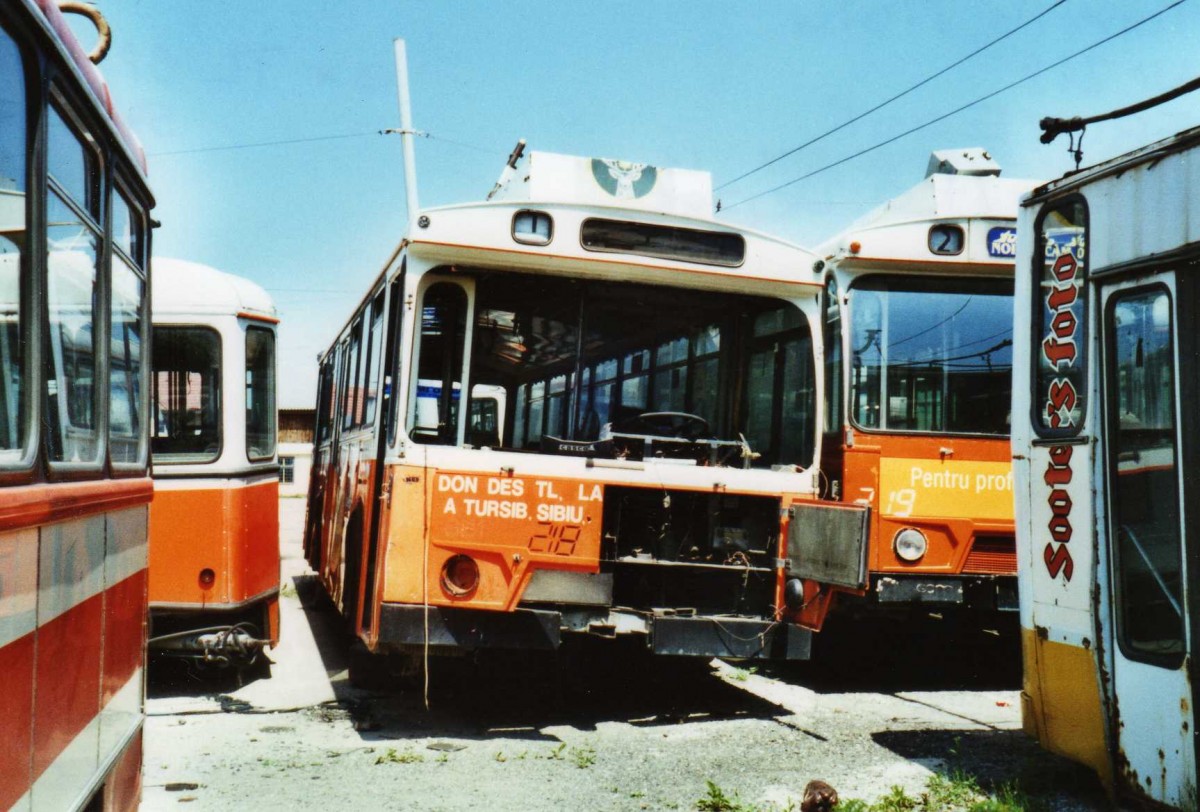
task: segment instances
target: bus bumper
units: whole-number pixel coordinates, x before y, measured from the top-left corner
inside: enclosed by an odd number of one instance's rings
[[[873,576],[871,592],[879,604],[927,604],[956,605],[978,610],[989,611],[1015,612],[1018,608],[1017,585],[1015,576],[964,575],[960,576],[915,576],[884,573]]]
[[[489,648],[552,650],[559,648],[565,633],[610,638],[626,635],[641,635],[652,653],[673,656],[724,657],[739,659],[809,659],[812,632],[792,624],[759,619],[661,614],[637,614],[572,608],[564,611],[523,608],[508,612],[432,607],[384,603],[380,610],[379,642],[383,647],[427,644],[434,648],[467,650]]]

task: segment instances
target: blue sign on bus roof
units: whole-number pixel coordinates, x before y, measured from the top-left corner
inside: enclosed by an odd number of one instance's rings
[[[1014,259],[1016,252],[1016,231],[1014,227],[998,226],[990,229],[987,236],[988,254],[993,257]]]

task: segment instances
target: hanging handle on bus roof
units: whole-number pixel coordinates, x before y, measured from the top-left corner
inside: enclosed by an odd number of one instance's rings
[[[59,10],[65,14],[75,14],[86,17],[90,20],[97,30],[98,40],[92,51],[88,53],[89,60],[94,64],[99,64],[105,57],[110,49],[112,40],[110,27],[106,19],[96,6],[74,0],[61,0],[58,4]]]

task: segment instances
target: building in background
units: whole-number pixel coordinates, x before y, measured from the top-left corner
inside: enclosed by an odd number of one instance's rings
[[[314,408],[281,408],[278,415],[279,429],[280,497],[306,495],[312,456]]]

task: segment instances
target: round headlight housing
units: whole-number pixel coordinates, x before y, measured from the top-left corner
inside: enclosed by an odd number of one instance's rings
[[[459,554],[448,559],[443,566],[441,582],[443,589],[450,595],[454,597],[464,597],[470,594],[477,588],[480,578],[478,565],[470,556]]]
[[[925,535],[920,531],[914,528],[904,528],[897,533],[893,541],[893,547],[897,557],[906,562],[912,563],[920,560],[926,553],[928,545]]]

